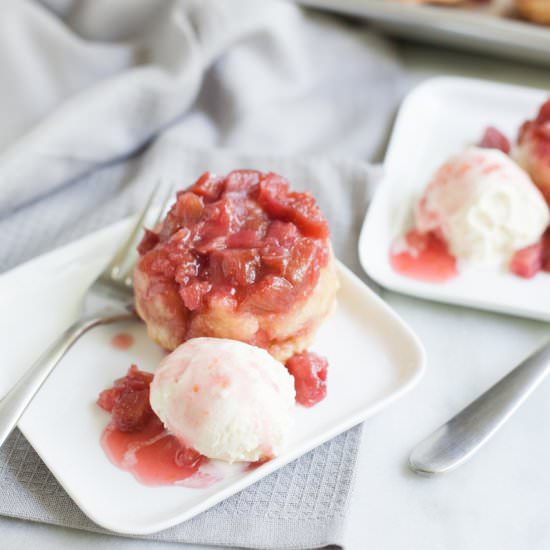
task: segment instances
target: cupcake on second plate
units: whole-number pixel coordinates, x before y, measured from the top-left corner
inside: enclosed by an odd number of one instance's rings
[[[515,0],[516,6],[521,16],[533,22],[546,25],[550,25],[550,2],[547,0]]]

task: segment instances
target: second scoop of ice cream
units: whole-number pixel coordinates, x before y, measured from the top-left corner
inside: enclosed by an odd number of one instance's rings
[[[470,147],[461,154],[452,157],[438,169],[415,208],[416,228],[422,232],[433,231],[445,239],[452,254],[461,260],[486,267],[504,266],[516,251],[534,243],[541,237],[550,220],[550,214],[544,198],[525,172],[506,155],[497,150]]]
[[[196,338],[182,344],[162,361],[151,384],[150,405],[170,432],[184,443],[207,457],[231,462],[242,461],[256,461],[277,456],[287,444],[295,402],[294,380],[283,365],[262,349],[238,341],[213,338]]]

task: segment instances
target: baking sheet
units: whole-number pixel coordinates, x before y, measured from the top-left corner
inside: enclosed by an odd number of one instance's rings
[[[519,19],[509,0],[501,0],[489,6],[484,5],[457,7],[411,4],[396,0],[298,0],[301,4],[364,17],[389,33],[429,43],[444,44],[449,46],[485,54],[491,54],[510,59],[529,61],[550,66],[550,26],[546,27]]]

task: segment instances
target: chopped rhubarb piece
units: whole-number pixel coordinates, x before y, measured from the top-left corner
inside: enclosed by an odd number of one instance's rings
[[[506,154],[509,154],[511,149],[509,140],[504,134],[497,129],[492,126],[487,127],[479,144],[481,148],[497,149],[501,151]]]
[[[126,389],[119,395],[114,404],[112,410],[112,420],[114,425],[120,430],[126,432],[137,431],[143,427],[153,413],[149,403],[149,389],[134,391],[136,390]]]
[[[314,353],[310,352],[302,352],[292,356],[287,362],[286,366],[289,372],[295,378],[296,401],[302,405],[308,407],[315,405],[326,397],[327,389],[326,384],[328,365],[328,361]]]
[[[204,281],[195,280],[186,286],[182,286],[179,291],[179,293],[186,308],[187,308],[191,311],[194,311],[200,308],[203,302],[203,298],[211,290],[211,283]]]
[[[550,99],[549,99],[541,106],[537,115],[536,121],[542,124],[547,122],[550,121]]]
[[[290,256],[288,265],[284,276],[295,286],[302,285],[312,286],[318,277],[318,272],[314,267],[319,264],[320,255],[324,253],[324,249],[319,249],[317,240],[304,238],[297,242],[290,251]]]
[[[146,228],[144,230],[144,235],[142,239],[137,248],[138,254],[143,255],[151,250],[156,246],[159,241],[159,235],[153,231],[150,230]]]
[[[244,287],[255,282],[259,272],[261,262],[259,253],[254,249],[227,249],[210,253],[210,273],[212,280],[221,282],[225,281],[232,285]]]
[[[278,244],[287,249],[288,249],[299,239],[300,235],[297,226],[290,222],[286,222],[275,220],[270,225],[267,231],[266,239],[274,239]]]
[[[196,278],[199,273],[201,266],[201,262],[198,257],[190,253],[182,254],[182,255],[175,270],[174,280],[181,285],[186,285]]]
[[[550,205],[550,100],[547,100],[540,108],[536,118],[524,122],[521,126],[518,133],[516,156],[522,167],[527,171],[533,182],[543,194],[548,204]]]
[[[271,217],[276,218],[281,218],[287,215],[289,201],[288,192],[289,184],[285,179],[275,174],[269,173],[260,181],[259,188],[258,202]]]
[[[289,250],[283,246],[279,245],[273,237],[265,239],[264,244],[260,251],[262,265],[273,270],[278,273],[285,275],[289,259]]]
[[[278,176],[271,174],[260,182],[260,188],[258,201],[271,217],[291,221],[302,231],[304,235],[316,238],[326,238],[329,233],[328,224],[314,198],[308,193],[288,193],[288,182]]]
[[[326,238],[329,234],[329,230],[327,221],[313,197],[307,193],[293,193],[287,213],[287,216],[302,232],[305,236],[316,238]]]
[[[170,249],[166,247],[156,247],[144,256],[144,261],[142,267],[146,268],[151,275],[156,276],[163,276],[166,278],[171,278],[175,276],[176,268],[177,266],[170,254]]]
[[[524,278],[532,278],[541,270],[543,263],[543,250],[542,241],[517,251],[512,258],[509,268],[512,273]]]
[[[240,217],[242,214],[235,201],[223,198],[206,206],[202,222],[197,228],[201,244],[222,236],[226,237],[240,229],[241,222]]]
[[[269,457],[264,457],[254,462],[250,462],[247,467],[246,469],[249,471],[254,470],[265,464],[271,460],[273,458]]]
[[[204,173],[190,189],[194,193],[199,196],[203,197],[205,202],[211,202],[218,199],[223,191],[224,187],[224,178],[215,176],[209,172]]]
[[[100,407],[112,413],[111,421],[104,430],[101,439],[102,446],[110,460],[117,466],[132,473],[138,481],[146,485],[183,485],[191,487],[207,487],[219,478],[205,474],[201,476],[200,466],[209,460],[193,449],[185,446],[175,437],[166,431],[163,424],[150,407],[149,400],[150,384],[153,378],[152,374],[138,370],[133,364],[127,374],[114,382],[113,387],[101,392],[97,402]]]
[[[257,248],[261,246],[263,229],[259,228],[257,229],[243,229],[227,237],[227,247],[230,248],[244,249]]]
[[[173,215],[179,219],[182,225],[187,225],[195,223],[200,220],[205,207],[204,204],[203,199],[194,193],[187,191],[189,192],[178,193],[176,203],[172,211]]]
[[[110,413],[114,406],[118,392],[113,388],[109,388],[111,389],[106,389],[101,392],[98,397],[97,402],[98,406],[104,410]]]
[[[102,391],[98,397],[97,404],[106,411],[111,412],[114,425],[122,431],[133,431],[142,428],[149,418],[153,413],[149,403],[149,386],[153,376],[149,373],[138,370],[136,366],[132,365],[128,371],[126,376],[115,381],[112,388]]]
[[[260,172],[253,170],[237,170],[227,174],[225,189],[227,193],[248,193],[255,187],[258,185],[262,174]]]
[[[112,388],[102,391],[98,399],[98,405],[105,410],[111,412],[114,404],[119,395],[124,391],[128,389],[136,391],[140,391],[148,388],[153,376],[152,374],[139,370],[136,365],[132,365],[124,377],[116,380]]]
[[[253,290],[247,296],[242,303],[241,307],[243,311],[247,311],[255,313],[280,313],[288,310],[294,300],[292,289],[292,285],[287,279],[273,275],[267,275],[259,284],[255,285]]]

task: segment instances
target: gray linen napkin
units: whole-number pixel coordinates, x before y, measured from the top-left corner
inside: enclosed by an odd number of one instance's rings
[[[377,172],[358,162],[331,159],[327,156],[371,158],[383,141],[388,122],[401,93],[403,80],[390,45],[364,28],[300,9],[291,3],[251,0],[120,0],[116,2],[92,0],[7,0],[0,8],[0,104],[3,118],[0,127],[0,271],[103,227],[139,209],[151,183],[163,176],[184,187],[207,168],[222,173],[234,168],[251,167],[275,170],[289,177],[295,187],[313,190],[331,222],[336,253],[345,263],[359,273],[356,250],[357,235]],[[155,536],[164,540],[271,548],[308,548],[339,542],[359,439],[358,427],[337,438],[243,492],[190,521]],[[18,431],[0,451],[0,514],[99,531],[76,507]],[[161,137],[146,151],[146,146],[160,133]],[[319,155],[314,161],[297,156],[303,155]]]
[[[246,167],[277,171],[287,176],[295,188],[312,190],[318,198],[331,223],[333,243],[338,257],[359,273],[356,248],[357,236],[378,171],[360,162],[314,158],[268,157],[241,155],[224,151],[188,151],[175,139],[168,137],[160,140],[143,156],[115,166],[107,167],[75,183],[63,192],[54,194],[17,212],[0,222],[0,248],[4,249],[10,262],[27,255],[29,246],[33,254],[117,219],[142,200],[153,181],[168,177],[183,187],[207,169],[222,173],[234,168]],[[257,548],[312,548],[341,542],[343,522],[352,481],[360,433],[360,426],[343,434],[196,518],[150,537],[168,541],[234,545]],[[18,430],[0,450],[0,513],[14,517],[101,532],[105,532],[87,519],[63,490]]]

